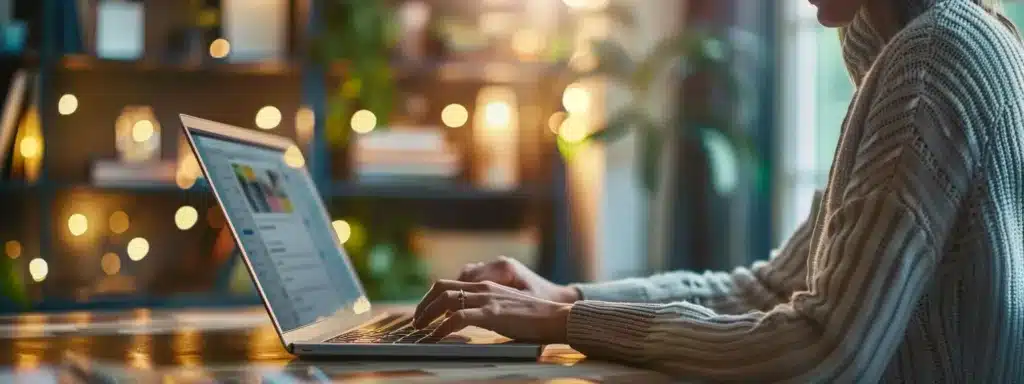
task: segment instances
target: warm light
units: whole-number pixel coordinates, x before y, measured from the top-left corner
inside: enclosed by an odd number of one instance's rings
[[[39,138],[34,136],[26,136],[21,141],[19,149],[22,156],[27,159],[31,159],[35,158],[39,156],[41,151],[41,144]]]
[[[154,131],[154,125],[150,120],[144,119],[138,121],[133,124],[131,132],[132,138],[135,142],[140,143],[144,142],[152,138]]]
[[[511,41],[513,50],[521,57],[534,57],[538,55],[542,49],[544,44],[544,36],[536,31],[529,29],[521,29],[514,34]]]
[[[369,301],[365,296],[362,296],[356,300],[353,305],[353,312],[356,314],[360,314],[368,312],[371,308],[371,305]]]
[[[589,52],[589,50],[580,50],[573,54],[570,59],[568,64],[571,69],[578,72],[588,72],[594,69],[598,65],[596,56]]]
[[[231,47],[229,42],[226,39],[220,38],[215,40],[210,44],[209,51],[211,57],[220,59],[226,57],[230,52]]]
[[[337,236],[340,243],[345,244],[350,238],[352,233],[352,229],[350,224],[344,220],[335,220],[332,224]]]
[[[144,258],[148,253],[150,248],[149,244],[147,240],[141,237],[136,237],[130,241],[127,245],[127,253],[129,258],[134,261],[138,261]]]
[[[101,259],[101,267],[104,272],[108,275],[113,275],[117,274],[120,270],[121,266],[121,262],[119,256],[115,253],[111,252],[103,255]]]
[[[578,84],[572,84],[566,88],[563,94],[562,101],[565,110],[571,113],[586,113],[589,107],[590,101],[590,93],[582,86]]]
[[[295,121],[297,137],[300,143],[308,143],[311,139],[315,123],[315,113],[310,107],[301,107],[296,111]]]
[[[40,282],[44,280],[48,274],[48,265],[46,261],[39,258],[37,258],[30,261],[29,266],[29,272],[32,279],[36,282]]]
[[[295,168],[302,168],[305,164],[304,158],[301,152],[297,146],[292,145],[288,147],[284,153],[283,158],[285,164],[290,167]]]
[[[255,122],[258,128],[267,130],[275,128],[279,125],[282,119],[282,115],[279,109],[273,106],[268,105],[261,108],[257,113],[255,117]]]
[[[577,143],[586,138],[587,133],[587,129],[585,121],[579,117],[571,115],[563,121],[559,129],[559,136],[568,143]]]
[[[597,11],[605,8],[609,5],[609,0],[562,0],[568,7],[575,9],[584,9]]]
[[[558,134],[561,125],[566,119],[568,115],[565,112],[559,111],[551,115],[548,120],[548,126],[552,133]]]
[[[9,258],[14,259],[18,258],[22,252],[22,247],[20,242],[13,240],[5,242],[5,253]]]
[[[174,219],[178,229],[183,230],[187,230],[193,227],[198,222],[198,212],[195,208],[186,205],[181,207],[176,211]]]
[[[377,122],[377,118],[371,111],[365,110],[359,110],[352,115],[351,122],[351,126],[354,131],[361,134],[371,132],[376,126]]]
[[[447,126],[451,128],[456,128],[464,126],[467,122],[469,117],[468,110],[463,106],[459,104],[450,104],[443,109],[441,114],[442,122]]]
[[[109,226],[112,232],[116,234],[121,234],[125,232],[129,229],[130,225],[130,221],[129,217],[125,212],[121,211],[117,211],[110,215],[109,222]]]
[[[69,115],[74,113],[77,109],[79,104],[76,96],[72,94],[65,94],[60,97],[58,104],[58,112],[62,115]]]
[[[487,104],[484,111],[485,117],[485,122],[490,126],[507,126],[511,120],[511,108],[508,103],[501,101],[495,101]]]
[[[79,236],[85,233],[88,229],[88,221],[87,217],[81,214],[76,213],[71,215],[68,220],[67,224],[70,232],[74,236]]]

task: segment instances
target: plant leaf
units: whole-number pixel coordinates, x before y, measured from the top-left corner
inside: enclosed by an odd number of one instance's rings
[[[638,174],[640,175],[642,185],[649,195],[654,195],[658,190],[660,183],[660,167],[664,144],[662,137],[661,131],[655,127],[648,127],[639,131],[637,140],[638,150],[642,155],[642,161],[638,163],[640,167]]]
[[[695,44],[695,37],[688,33],[684,33],[659,41],[651,51],[639,63],[630,79],[630,85],[632,89],[643,91],[647,91],[658,74],[662,72],[668,64],[688,57],[691,53]]]
[[[631,126],[644,123],[645,116],[635,108],[627,108],[616,113],[610,118],[603,127],[589,134],[586,139],[588,141],[595,141],[603,143],[614,142],[628,133]]]
[[[606,39],[591,41],[590,46],[591,54],[595,55],[597,62],[596,66],[592,70],[582,73],[576,74],[572,81],[597,76],[606,76],[610,80],[628,84],[631,77],[635,69],[636,64],[622,45],[615,41]]]

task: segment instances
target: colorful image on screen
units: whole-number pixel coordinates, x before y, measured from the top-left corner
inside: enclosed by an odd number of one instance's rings
[[[258,213],[293,213],[293,206],[284,189],[280,174],[272,170],[256,170],[248,165],[233,163],[232,167],[253,212]]]

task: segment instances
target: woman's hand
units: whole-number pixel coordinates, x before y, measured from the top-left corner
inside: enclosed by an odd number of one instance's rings
[[[464,267],[458,279],[464,282],[478,282],[491,281],[504,286],[514,288],[537,298],[560,303],[573,303],[580,299],[578,291],[572,287],[555,284],[543,278],[515,259],[501,256],[494,262],[469,264]]]
[[[439,280],[431,289],[416,308],[413,327],[422,328],[443,315],[450,314],[438,327],[431,336],[442,337],[470,326],[475,326],[493,331],[510,338],[520,341],[543,343],[564,343],[566,339],[566,324],[571,304],[558,303],[531,296],[519,290],[488,281],[480,282],[466,282],[446,280]]]

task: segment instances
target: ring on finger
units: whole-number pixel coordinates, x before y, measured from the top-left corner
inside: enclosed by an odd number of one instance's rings
[[[464,290],[460,289],[459,292],[457,299],[458,298],[460,304],[460,308],[462,309],[466,309],[466,295]]]

